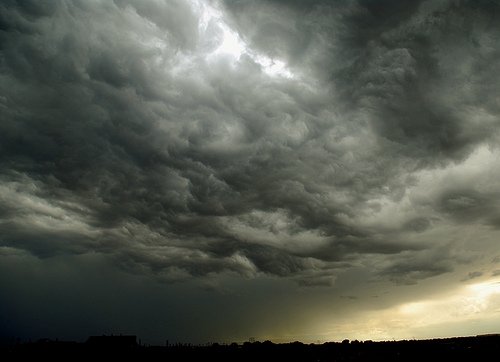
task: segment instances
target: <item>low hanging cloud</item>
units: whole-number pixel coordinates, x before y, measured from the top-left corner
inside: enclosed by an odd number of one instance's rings
[[[368,267],[375,277],[408,284],[453,270],[475,257],[456,237],[464,227],[480,225],[486,249],[500,221],[497,149],[499,118],[498,22],[493,21],[498,8],[495,3],[414,1],[402,4],[386,1],[323,1],[301,2],[266,1],[225,2],[132,0],[108,2],[50,1],[8,1],[0,5],[1,80],[0,165],[1,246],[25,250],[40,258],[62,255],[99,253],[126,270],[154,275],[168,281],[232,272],[250,279],[261,273],[294,280],[305,285],[332,284],[340,273],[353,267]]]

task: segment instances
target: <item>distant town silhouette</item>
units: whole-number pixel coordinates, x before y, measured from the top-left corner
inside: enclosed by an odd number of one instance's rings
[[[305,361],[406,361],[447,360],[455,358],[462,360],[490,360],[500,353],[500,333],[476,336],[421,340],[379,341],[356,341],[328,342],[321,344],[307,344],[296,342],[277,344],[270,341],[250,341],[240,344],[236,343],[226,344],[213,343],[209,345],[171,344],[166,341],[165,346],[155,346],[143,345],[135,335],[114,335],[92,336],[83,343],[45,339],[41,339],[35,342],[25,342],[15,341],[0,347],[0,357],[6,360],[13,358],[61,358],[65,359],[107,357],[139,358],[142,360],[187,361],[255,361],[262,360]]]

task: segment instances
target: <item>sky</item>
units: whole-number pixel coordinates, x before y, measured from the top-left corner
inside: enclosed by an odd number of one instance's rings
[[[0,337],[82,339],[92,334],[136,334],[146,343],[183,342],[195,343],[257,340],[319,342],[358,339],[386,340],[500,333],[500,16],[500,5],[497,1],[295,0],[50,0],[4,0],[0,4]]]

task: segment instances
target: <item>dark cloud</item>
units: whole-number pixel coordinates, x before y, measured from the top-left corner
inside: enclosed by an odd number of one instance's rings
[[[408,221],[405,225],[406,228],[415,232],[423,232],[428,229],[431,225],[431,221],[428,219],[423,217],[419,217]]]
[[[113,266],[163,282],[214,279],[230,274],[248,280],[265,276],[309,286],[334,288],[338,280],[351,280],[362,268],[366,280],[410,284],[460,271],[463,264],[482,260],[476,249],[493,250],[492,234],[500,215],[496,166],[498,130],[498,5],[493,2],[365,1],[124,1],[100,3],[75,1],[5,1],[0,6],[0,111],[0,244],[7,249],[24,251],[42,260],[97,255]]]
[[[473,189],[467,190],[449,190],[443,195],[440,201],[440,207],[444,212],[449,213],[452,217],[460,222],[469,221],[473,221],[476,219],[483,219],[490,215],[494,214],[496,209],[496,194],[484,194]]]
[[[428,2],[413,1],[397,4],[393,1],[381,2],[308,2],[304,5],[288,7],[283,17],[272,15],[262,9],[272,8],[277,14],[285,6],[280,2],[243,2],[228,2],[228,8],[232,10],[243,34],[249,34],[251,43],[266,50],[260,42],[276,49],[269,39],[275,36],[284,39],[284,44],[296,44],[302,54],[314,54],[316,61],[323,60],[318,64],[303,59],[300,65],[308,65],[328,78],[342,101],[335,106],[356,109],[357,116],[370,122],[379,136],[388,141],[400,152],[425,163],[441,161],[443,157],[462,158],[470,151],[471,146],[487,138],[491,129],[487,124],[470,127],[462,112],[465,104],[490,107],[492,93],[483,93],[492,86],[492,82],[483,83],[480,79],[492,69],[483,68],[487,63],[494,68],[496,50],[486,45],[487,39],[499,31],[493,23],[497,10],[475,5],[471,2],[464,2],[459,6],[447,2],[432,5]],[[327,44],[315,51],[304,51],[303,38],[306,44],[313,44],[320,39]],[[282,21],[289,26],[288,36],[283,36],[278,28]],[[296,59],[293,49],[276,54]],[[284,21],[290,12],[295,15],[292,21]],[[478,93],[484,94],[482,98],[475,98]]]
[[[454,262],[452,257],[447,250],[438,250],[431,251],[426,250],[415,253],[406,252],[399,257],[389,262],[387,266],[381,271],[380,275],[383,279],[387,277],[391,280],[399,284],[415,284],[420,280],[425,279],[442,274],[452,272],[454,268]]]
[[[72,210],[95,235],[77,236],[71,231],[29,229],[29,225],[16,226],[14,209],[6,210],[6,244],[20,246],[39,255],[63,252],[85,252],[86,248],[127,256],[128,263],[151,264],[153,271],[172,267],[171,249],[187,255],[177,267],[195,275],[227,269],[247,270],[230,258],[238,255],[257,271],[286,276],[308,269],[305,257],[336,261],[358,253],[398,253],[414,246],[385,240],[362,226],[345,221],[357,217],[369,199],[404,192],[405,184],[396,180],[400,174],[459,155],[463,157],[473,144],[488,137],[490,133],[467,134],[465,121],[450,107],[461,98],[442,103],[443,93],[428,97],[452,82],[447,68],[459,66],[456,59],[447,59],[439,47],[447,47],[453,38],[453,49],[473,46],[458,35],[465,31],[457,24],[468,12],[475,14],[475,26],[491,32],[486,11],[465,6],[436,9],[418,5],[390,7],[384,3],[312,3],[308,5],[258,2],[228,4],[243,39],[267,54],[274,47],[272,37],[286,45],[276,55],[289,59],[292,69],[328,73],[330,91],[311,90],[308,81],[266,77],[254,59],[241,60],[233,69],[223,61],[214,60],[210,65],[196,54],[203,36],[198,27],[200,10],[183,2],[123,2],[104,5],[76,3],[8,3],[3,6],[4,21],[2,67],[4,76],[6,120],[2,125],[2,164],[9,182],[37,184],[33,196],[64,213],[63,202],[78,204],[83,210]],[[266,216],[285,224],[281,232],[288,237],[309,231],[324,239],[320,246],[300,252],[252,241],[263,229]],[[492,209],[484,206],[486,196],[446,193],[439,208],[461,220],[481,217]],[[405,222],[403,228],[423,232],[429,228],[429,220],[418,216]],[[220,222],[233,217],[250,233],[244,239]],[[332,48],[304,50],[304,42],[316,48],[315,37],[331,37]],[[196,64],[195,72],[174,71],[189,59]],[[249,226],[245,217],[255,211],[264,213]],[[320,64],[296,57],[298,52],[319,58]],[[166,248],[162,259],[148,254],[158,248]],[[58,239],[73,241],[68,248]],[[483,36],[471,28],[469,36]],[[368,126],[366,133],[353,130]],[[474,88],[484,86],[470,80]],[[356,144],[367,141],[362,150]],[[342,202],[334,193],[344,194]],[[263,12],[272,8],[274,16]],[[269,230],[271,238],[279,232]],[[32,233],[40,235],[35,243]]]
[[[466,277],[462,279],[462,281],[466,281],[477,278],[482,277],[484,273],[481,271],[472,271],[474,272],[469,272]]]

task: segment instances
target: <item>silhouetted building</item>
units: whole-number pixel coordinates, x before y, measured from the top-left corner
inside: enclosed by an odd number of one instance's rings
[[[117,349],[132,348],[137,346],[137,337],[134,335],[114,335],[108,336],[104,335],[102,336],[90,336],[86,343],[89,346],[99,348],[110,348]]]

